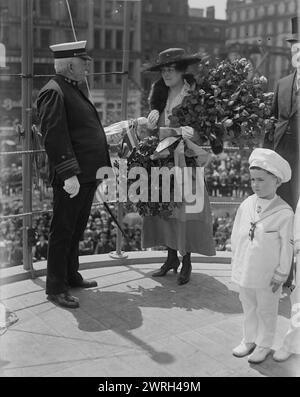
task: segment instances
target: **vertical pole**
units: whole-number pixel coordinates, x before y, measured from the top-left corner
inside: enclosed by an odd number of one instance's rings
[[[22,120],[22,129],[24,132],[22,144],[23,151],[30,150],[32,146],[31,128],[32,126],[32,89],[33,67],[33,54],[32,49],[33,45],[33,37],[32,0],[22,0],[22,16],[21,20],[22,38]],[[23,213],[32,213],[32,166],[31,155],[27,154],[22,154],[22,171],[23,205]],[[28,241],[28,231],[32,226],[32,214],[23,216],[23,265],[25,270],[31,270],[33,276],[32,255],[31,248]]]
[[[129,52],[130,30],[130,1],[124,1],[124,19],[123,30],[124,34],[123,39],[123,53],[122,68],[122,72],[128,72],[129,68]],[[127,108],[128,86],[128,73],[122,75],[122,111],[121,109],[122,120],[127,120]],[[117,228],[116,253],[118,257],[123,257],[121,250],[122,236],[121,231]],[[117,214],[117,218],[120,224],[122,224],[123,216],[123,204],[118,202]]]

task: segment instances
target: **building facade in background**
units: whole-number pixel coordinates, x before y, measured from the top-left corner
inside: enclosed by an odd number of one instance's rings
[[[299,10],[299,0],[227,0],[227,18],[228,22],[226,46],[229,54],[249,57],[252,61],[254,69],[257,73],[265,75],[269,81],[269,88],[273,89],[277,80],[291,71],[290,44],[285,40],[291,34],[291,17],[295,16]]]
[[[130,0],[129,35],[129,73],[128,96],[128,117],[136,117],[146,111],[144,104],[152,82],[157,77],[152,73],[142,73],[143,65],[154,61],[160,51],[170,47],[184,47],[188,53],[200,52],[222,59],[227,57],[244,56],[251,58],[256,73],[267,75],[271,89],[279,78],[290,71],[290,54],[289,45],[285,40],[291,29],[290,18],[297,13],[298,0],[227,0],[227,20],[220,20],[215,18],[214,6],[203,9],[188,8],[188,0]],[[123,48],[124,0],[69,0],[77,40],[87,39],[89,50],[93,58],[89,80],[91,93],[104,125],[121,119],[121,105],[122,75],[110,75],[109,72],[122,72]],[[54,72],[52,56],[48,45],[75,40],[65,0],[33,0],[33,35],[34,75],[45,75],[33,79],[33,101],[40,89]],[[6,45],[6,68],[1,68],[1,73],[14,74],[21,74],[21,45],[22,41],[21,22],[21,0],[0,0],[0,42]],[[20,118],[21,104],[21,77],[0,76],[1,93],[0,102],[0,124],[4,125]]]
[[[215,12],[214,7],[207,7],[205,17],[203,9],[189,8],[188,4],[188,0],[142,0],[142,27],[141,31],[142,61],[143,64],[152,62],[156,59],[159,52],[170,47],[179,47],[183,48],[189,53],[199,52],[217,56],[224,53],[225,47],[225,37],[227,21],[215,19]],[[149,92],[152,81],[157,77],[152,73],[146,73],[142,75],[142,85],[145,91]]]

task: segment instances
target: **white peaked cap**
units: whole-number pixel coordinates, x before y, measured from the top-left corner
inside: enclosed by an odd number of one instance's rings
[[[79,41],[62,43],[58,44],[52,45],[49,47],[53,53],[55,59],[62,58],[64,58],[79,57],[83,59],[89,60],[93,59],[87,54],[86,50],[86,46],[87,42],[86,40],[82,41]]]
[[[283,183],[288,182],[291,178],[291,168],[288,162],[284,158],[274,151],[269,149],[259,148],[254,149],[249,158],[249,168],[258,167],[263,169],[271,173],[279,178]]]

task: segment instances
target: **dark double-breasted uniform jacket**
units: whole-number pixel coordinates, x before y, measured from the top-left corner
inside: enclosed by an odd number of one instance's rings
[[[77,83],[63,76],[58,74],[43,87],[40,92],[37,101],[37,108],[40,121],[40,126],[45,148],[49,161],[49,177],[51,184],[62,184],[64,180],[76,175],[81,183],[95,182],[96,178],[96,172],[101,167],[111,165],[105,133],[101,124],[96,108],[83,92],[79,88]]]
[[[300,187],[299,179],[300,175],[299,168],[300,164],[299,157],[300,153],[299,148],[300,136],[299,125],[299,105],[300,107],[299,94],[297,91],[296,80],[297,73],[295,72],[279,80],[275,92],[273,103],[273,114],[276,118],[278,120],[276,124],[273,141],[271,142],[266,139],[264,146],[273,149],[288,161],[292,170],[292,177],[289,183],[285,183],[279,187],[278,193],[295,211],[300,192],[299,185]]]

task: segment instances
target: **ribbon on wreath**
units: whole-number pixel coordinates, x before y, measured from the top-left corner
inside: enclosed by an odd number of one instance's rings
[[[198,213],[202,212],[204,205],[204,193],[205,189],[204,182],[204,166],[209,162],[210,154],[204,150],[198,145],[191,140],[192,134],[183,130],[182,128],[160,127],[159,132],[159,136],[160,142],[152,156],[152,159],[165,158],[169,156],[170,152],[168,148],[176,142],[179,142],[174,151],[175,179],[178,184],[182,184],[186,206],[185,213]],[[195,202],[195,196],[193,193],[193,179],[191,174],[188,178],[188,171],[184,172],[186,165],[186,157],[196,157],[197,168],[195,180],[196,186],[196,192],[197,196]],[[183,172],[184,179],[182,176]]]

